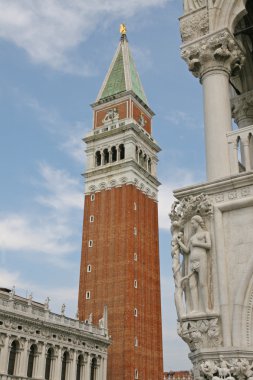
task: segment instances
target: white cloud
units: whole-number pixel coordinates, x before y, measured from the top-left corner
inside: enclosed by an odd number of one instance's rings
[[[201,123],[200,121],[195,119],[192,115],[189,114],[184,111],[180,110],[173,110],[164,118],[171,124],[173,124],[173,126],[178,126],[184,128],[193,129],[197,129],[201,128]]]
[[[62,119],[61,115],[54,109],[50,109],[45,107],[37,101],[37,99],[21,94],[17,89],[16,92],[20,99],[21,98],[25,106],[31,108],[36,115],[38,119],[42,122],[42,126],[47,129],[50,133],[57,134],[57,148],[63,152],[66,153],[79,164],[85,164],[86,157],[84,153],[85,145],[82,140],[84,136],[88,133],[89,129],[84,122],[78,121],[72,124],[70,124]]]
[[[159,203],[158,202],[159,218],[159,228],[164,229],[170,229],[170,223],[169,214],[171,210],[171,207],[175,199],[173,195],[173,191],[177,189],[194,183],[194,179],[193,174],[189,171],[181,169],[175,167],[173,168],[167,168],[167,172],[170,173],[169,179],[164,180],[161,179],[162,184],[159,189],[159,193],[158,197]]]
[[[0,287],[12,288],[15,285],[19,284],[20,278],[19,280],[19,276],[20,276],[18,272],[9,272],[8,270],[1,268],[0,271]]]
[[[59,211],[65,211],[76,209],[83,209],[83,200],[82,193],[80,190],[80,184],[78,180],[71,177],[65,170],[57,169],[45,163],[41,163],[39,167],[42,180],[41,184],[48,193],[41,195],[36,198],[39,203],[46,205]]]
[[[79,252],[80,248],[80,241],[76,237],[77,232],[79,233],[83,203],[83,199],[79,182],[71,177],[66,171],[60,170],[44,163],[39,165],[40,179],[33,183],[39,187],[40,195],[31,200],[31,205],[30,212],[20,214],[16,213],[2,214],[0,218],[0,248],[3,252],[8,251],[12,251],[20,253],[30,253],[35,254],[39,252],[45,254],[45,258],[54,264],[60,266],[66,265],[67,255],[75,251]],[[35,202],[39,203],[39,209],[35,206]],[[45,211],[44,207],[45,205],[50,209]]]
[[[68,240],[71,234],[70,230],[66,224],[54,219],[39,217],[37,218],[33,216],[32,217],[16,214],[11,214],[7,215],[1,215],[0,224],[0,234],[1,238],[0,243],[0,247],[2,250],[30,252],[36,253],[37,252],[42,252],[51,255],[64,255],[73,251],[74,247]]]
[[[119,18],[130,17],[139,12],[142,12],[152,7],[164,6],[169,0],[128,0],[127,2],[116,0],[95,0],[91,1],[75,0],[11,0],[0,0],[0,37],[10,41],[26,51],[32,60],[35,62],[49,65],[53,68],[62,70],[66,72],[84,75],[89,75],[93,73],[93,68],[87,62],[81,64],[70,58],[69,52],[82,42],[85,41],[96,28],[103,27],[103,24],[110,24],[114,19]]]
[[[14,285],[15,287],[16,294],[26,298],[30,294],[32,293],[33,299],[39,302],[43,303],[45,299],[49,296],[51,301],[50,304],[50,309],[55,312],[60,313],[61,307],[63,303],[67,306],[66,309],[66,314],[72,317],[74,317],[77,310],[77,289],[74,287],[49,287],[44,283],[42,287],[39,283],[34,283],[29,280],[23,278],[21,273],[17,272],[13,272],[6,269],[0,268],[0,287],[10,288],[11,290]]]

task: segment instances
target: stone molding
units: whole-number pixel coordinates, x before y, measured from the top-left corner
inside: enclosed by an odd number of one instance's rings
[[[206,7],[198,9],[198,10],[180,18],[180,29],[182,42],[185,43],[195,40],[207,34],[209,31],[208,13]]]
[[[226,29],[220,31],[202,38],[192,43],[183,46],[181,50],[181,55],[188,65],[189,69],[195,77],[202,78],[204,74],[210,71],[220,70],[225,71],[231,76],[240,70],[245,58],[242,50],[231,33]]]
[[[212,318],[204,319],[186,320],[181,322],[178,322],[178,326],[177,330],[178,334],[188,345],[191,351],[193,351],[204,348],[215,348],[221,346],[222,342],[221,334],[221,330],[219,320],[216,316]]]
[[[220,179],[210,182],[203,183],[175,190],[174,193],[175,198],[180,200],[191,195],[196,196],[202,193],[208,195],[211,202],[218,203],[225,201],[232,200],[232,197],[228,198],[227,194],[235,190],[239,191],[238,197],[240,198],[244,197],[244,194],[251,195],[253,194],[253,185],[252,187],[253,179],[253,173],[245,172],[240,174]],[[222,195],[223,196],[216,201],[216,196]],[[242,190],[245,188],[250,188],[250,190]],[[243,194],[240,192],[243,191]]]
[[[246,124],[248,119],[248,125],[243,125],[243,127],[245,127],[251,124],[253,124],[253,91],[250,91],[235,97],[231,99],[231,102],[232,116],[239,127],[242,126],[240,122],[244,119],[246,119]]]
[[[114,170],[110,171],[110,166],[108,165],[102,169],[85,173],[85,194],[89,194],[95,192],[103,190],[109,190],[116,187],[120,187],[126,185],[134,185],[145,194],[156,201],[158,197],[158,187],[161,183],[157,179],[150,174],[145,171],[140,165],[133,161],[131,166],[128,162],[118,164],[121,170]],[[115,167],[114,163],[111,167]]]

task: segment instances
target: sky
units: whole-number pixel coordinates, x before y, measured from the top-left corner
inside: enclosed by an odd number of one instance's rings
[[[66,315],[73,317],[76,313],[80,262],[84,181],[81,175],[85,169],[85,147],[82,139],[92,127],[92,112],[90,105],[96,98],[119,41],[119,26],[123,21],[127,26],[129,44],[150,105],[156,114],[153,121],[153,135],[163,150],[159,153],[158,177],[162,184],[159,193],[159,220],[164,356],[164,367],[165,371],[189,369],[191,364],[188,358],[188,347],[176,334],[176,315],[173,298],[173,283],[170,248],[170,222],[168,216],[173,200],[173,189],[205,181],[205,168],[202,99],[202,90],[198,80],[190,74],[186,65],[180,57],[180,35],[178,18],[182,15],[182,0],[72,0],[0,0],[0,137],[0,164],[1,186],[0,213],[0,286],[11,287],[15,284],[18,294],[26,296],[32,292],[34,299],[43,302],[48,295],[51,299],[50,306],[52,311],[59,313],[62,303],[66,304]]]

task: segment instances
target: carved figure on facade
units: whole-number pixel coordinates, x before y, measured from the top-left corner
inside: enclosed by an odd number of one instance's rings
[[[116,108],[112,108],[114,109],[109,109],[106,114],[103,120],[102,121],[103,124],[105,124],[118,121],[119,117],[118,109]]]
[[[47,296],[44,302],[44,308],[45,310],[49,310],[49,306],[50,298],[48,297]]]
[[[65,315],[66,305],[63,303],[61,307],[61,315],[64,316]]]
[[[30,306],[32,303],[33,298],[33,294],[31,292],[28,297],[28,305]]]
[[[253,363],[248,361],[248,359],[244,358],[225,360],[223,356],[219,355],[219,360],[212,361],[214,360],[208,360],[199,364],[199,371],[200,375],[203,375],[205,379],[220,380],[224,379],[231,380],[253,380]]]
[[[142,112],[138,120],[138,124],[143,128],[146,124],[147,122],[144,117],[143,113]]]
[[[9,294],[9,300],[13,300],[15,295],[15,284],[12,288],[12,289]]]
[[[93,320],[93,313],[90,313],[89,317],[88,318],[88,324],[92,324]]]
[[[212,205],[208,197],[203,194],[196,196],[191,196],[175,202],[172,207],[170,216],[172,223],[172,248],[171,252],[172,256],[172,268],[175,285],[175,301],[179,322],[184,317],[202,315],[210,312],[211,306],[210,265],[209,251],[211,247],[211,241],[210,234],[205,225],[204,218],[209,218],[212,214]]]
[[[177,241],[183,253],[189,256],[188,260],[187,276],[184,278],[188,280],[189,292],[189,299],[187,303],[187,307],[191,314],[195,314],[199,312],[209,313],[208,301],[209,297],[208,292],[208,260],[207,255],[211,247],[211,242],[210,235],[206,228],[203,218],[199,215],[196,215],[191,218],[191,224],[193,233],[187,245],[184,244],[181,236],[178,236]]]

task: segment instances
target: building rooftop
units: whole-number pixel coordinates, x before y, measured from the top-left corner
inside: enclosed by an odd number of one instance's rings
[[[126,34],[122,34],[119,44],[111,64],[97,98],[96,102],[100,101],[125,91],[133,91],[147,106],[148,104],[147,99],[138,73],[130,50]]]

